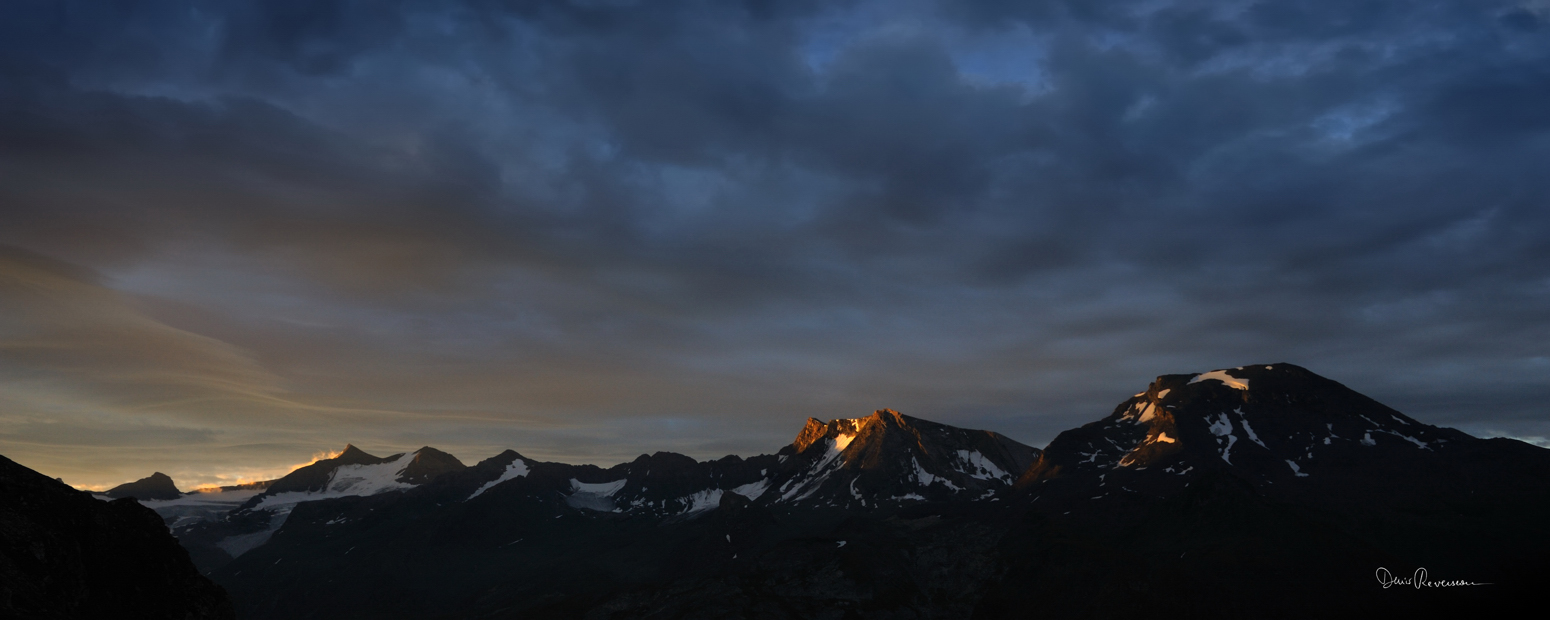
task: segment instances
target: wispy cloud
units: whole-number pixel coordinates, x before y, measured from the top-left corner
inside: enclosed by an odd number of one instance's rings
[[[1299,362],[1429,422],[1543,437],[1550,274],[1550,182],[1539,170],[1550,144],[1544,7],[1516,2],[1123,3],[1119,2],[407,3],[389,9],[339,2],[237,2],[208,6],[170,0],[105,8],[85,2],[12,3],[0,8],[0,235],[6,251],[0,337],[4,449],[77,476],[143,477],[66,456],[67,450],[117,456],[129,469],[171,468],[146,455],[175,445],[210,469],[223,453],[278,469],[351,440],[394,451],[431,443],[474,458],[506,446],[572,460],[607,460],[656,449],[769,451],[781,445],[807,415],[838,418],[888,406],[953,423],[994,428],[1034,444],[1103,413],[1155,375],[1271,361]]]

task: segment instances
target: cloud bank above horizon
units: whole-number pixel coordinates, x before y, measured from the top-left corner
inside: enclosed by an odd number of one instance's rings
[[[663,449],[705,457],[773,452],[808,418],[858,417],[882,407],[1044,446],[1058,432],[1101,417],[1157,375],[1283,361],[1303,365],[1426,422],[1494,436],[1550,437],[1550,175],[1550,4],[1543,2],[487,2],[253,1],[223,3],[22,1],[0,9],[0,454],[73,484],[102,487],[164,471],[186,486],[267,476],[348,441],[380,455],[432,445],[472,462],[511,447],[533,458],[608,464]]]

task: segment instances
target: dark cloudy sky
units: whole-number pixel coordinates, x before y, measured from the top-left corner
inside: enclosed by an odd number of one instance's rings
[[[108,485],[164,470],[184,485],[269,476],[348,441],[380,455],[434,444],[472,463],[509,447],[536,458],[608,464],[660,449],[704,457],[771,452],[791,439],[806,417],[858,417],[883,406],[1044,446],[1058,431],[1101,417],[1157,375],[1281,361],[1303,365],[1425,421],[1483,435],[1550,437],[1550,1],[1014,2],[580,2],[99,2],[17,0],[0,4],[0,454],[78,485]]]

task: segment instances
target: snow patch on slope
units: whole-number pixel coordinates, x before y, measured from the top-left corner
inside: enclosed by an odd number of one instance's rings
[[[333,471],[323,491],[293,491],[268,496],[252,509],[273,511],[283,508],[287,509],[301,502],[355,496],[368,496],[386,492],[412,488],[417,485],[397,481],[398,476],[412,463],[416,453],[405,453],[395,460],[372,465],[353,464],[340,466]]]
[[[570,481],[573,493],[565,498],[566,505],[576,508],[582,508],[602,512],[613,511],[616,507],[611,497],[626,485],[628,479],[623,479],[601,483],[583,483],[573,477]]]
[[[1192,384],[1207,380],[1216,380],[1221,382],[1230,387],[1241,390],[1249,390],[1249,380],[1235,377],[1229,375],[1223,370],[1217,370],[1195,376],[1188,384]]]
[[[821,485],[833,472],[831,466],[836,465],[845,447],[849,445],[854,438],[855,434],[841,434],[828,441],[828,446],[823,456],[809,469],[804,478],[793,478],[780,488],[784,493],[778,501],[799,501],[815,493]],[[808,491],[804,494],[797,496],[804,488]]]
[[[1265,443],[1259,439],[1256,433],[1255,433],[1242,413],[1241,408],[1234,411],[1239,414],[1239,420],[1246,432],[1250,440],[1264,448],[1268,449]]]
[[[683,514],[695,513],[717,508],[723,495],[722,489],[709,489],[681,499],[688,505]]]
[[[1220,413],[1218,419],[1211,422],[1209,429],[1211,433],[1219,438],[1219,443],[1223,437],[1227,442],[1220,455],[1222,459],[1230,465],[1230,451],[1237,438],[1232,432],[1233,428],[1230,419],[1226,413]]]
[[[916,458],[912,456],[912,462],[916,479],[921,486],[930,486],[937,477],[926,471],[921,467]]]
[[[968,466],[968,470],[959,467],[960,473],[964,473],[976,479],[985,480],[999,480],[1006,481],[1010,479],[1010,475],[998,467],[978,451],[957,450],[956,453],[961,463]]]
[[[518,458],[509,464],[499,477],[486,483],[468,497],[465,501],[470,500],[499,484],[513,479],[526,476],[529,472],[528,465],[520,458]]]
[[[1297,477],[1308,477],[1308,474],[1300,472],[1300,468],[1293,460],[1289,460],[1284,461],[1287,463]]]
[[[625,479],[601,483],[582,483],[575,479],[571,479],[570,483],[572,488],[575,493],[583,493],[602,496],[606,497],[611,496],[623,488],[628,481]]]
[[[755,500],[766,492],[771,481],[767,478],[759,481],[742,485],[729,490],[733,493],[741,495],[750,500]]]

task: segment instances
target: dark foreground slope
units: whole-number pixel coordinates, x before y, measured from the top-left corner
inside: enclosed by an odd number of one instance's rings
[[[157,514],[129,498],[103,502],[0,456],[0,618],[142,618],[211,619],[235,618],[233,607],[224,590],[199,574]]]
[[[1335,614],[1490,614],[1532,600],[1550,574],[1550,451],[1506,439],[1483,439],[1421,423],[1336,383],[1290,364],[1164,376],[1103,419],[1060,435],[1042,452],[982,431],[969,431],[885,411],[854,420],[809,421],[796,440],[773,455],[702,462],[662,452],[608,469],[533,461],[511,451],[410,488],[297,503],[270,538],[210,574],[231,590],[245,618],[912,618],[1320,617]],[[1432,585],[1381,587],[1378,569],[1405,580],[1425,568]],[[1436,587],[1442,581],[1492,584]]]

